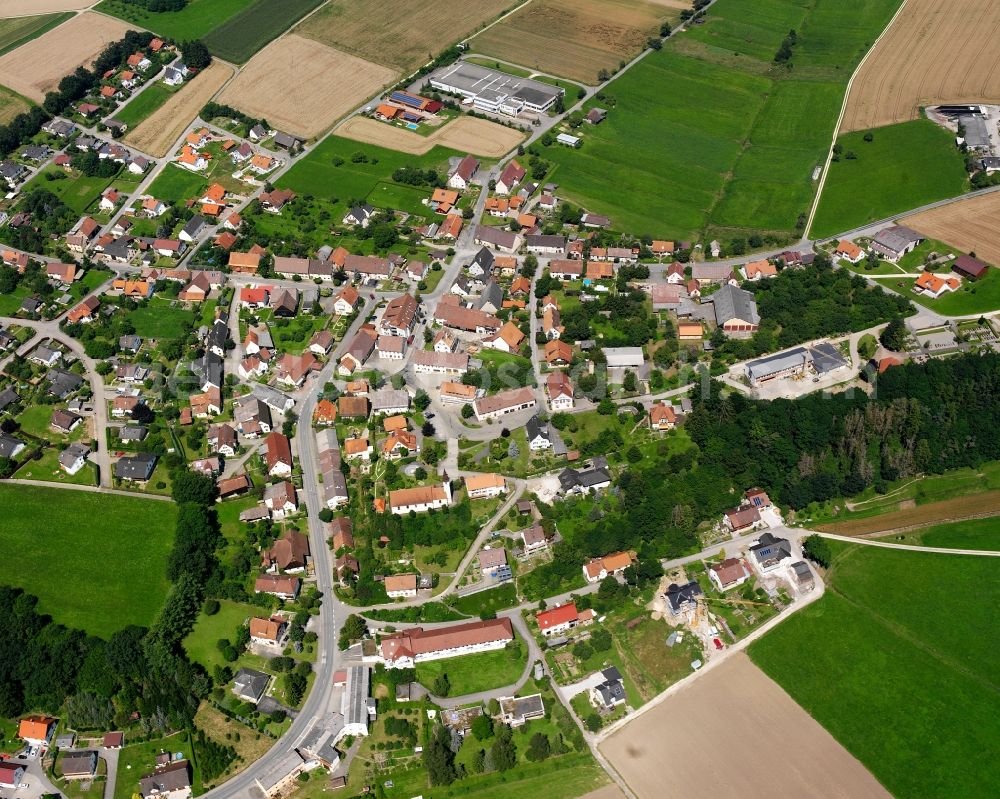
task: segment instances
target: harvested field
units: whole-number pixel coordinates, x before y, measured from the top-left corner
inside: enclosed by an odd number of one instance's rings
[[[965,252],[975,251],[978,257],[996,266],[1000,266],[1000,194],[992,193],[955,202],[943,207],[906,217],[902,222],[927,236],[944,242]]]
[[[890,795],[861,764],[744,654],[740,653],[624,727],[599,746],[639,799],[658,799],[664,795],[664,775],[669,775],[670,795],[710,796],[720,799],[777,799],[808,796],[812,799],[889,799]],[[761,736],[767,734],[768,746],[760,746]]]
[[[461,117],[445,125],[426,137],[367,117],[355,116],[336,129],[337,135],[414,155],[422,155],[428,152],[437,144],[456,150],[486,157],[498,158],[516,147],[525,138],[521,132],[490,121],[471,117]]]
[[[35,101],[41,102],[46,92],[54,88],[62,78],[80,66],[89,68],[93,60],[106,45],[121,38],[130,28],[122,21],[91,12],[86,12],[71,19],[51,31],[0,57],[0,83]]]
[[[528,5],[472,40],[473,51],[542,71],[591,84],[595,84],[599,70],[612,70],[624,59],[629,59],[642,50],[648,37],[658,31],[661,23],[677,16],[662,5],[640,0],[535,0]]]
[[[951,103],[995,102],[1000,93],[1000,48],[995,47],[1000,31],[1000,5],[993,0],[966,0],[958,5],[947,0],[908,0],[902,11],[868,58],[852,85],[841,129],[851,131],[881,126],[916,118],[920,115],[920,107],[944,102]]]
[[[446,45],[464,38],[518,3],[513,0],[445,0],[431,5],[419,0],[395,0],[391,4],[379,0],[331,0],[293,32],[361,58],[408,73],[430,60]],[[446,31],[450,41],[442,41],[442,31]]]
[[[59,12],[64,11],[84,9],[93,5],[92,0],[0,0],[0,17],[6,18],[11,17]]]
[[[127,133],[124,142],[157,157],[165,156],[186,127],[194,120],[200,110],[233,74],[233,68],[216,60],[212,65],[173,96],[135,129]]]
[[[255,56],[221,95],[220,102],[231,105],[252,116],[267,119],[270,124],[278,129],[309,138],[313,137],[330,127],[334,122],[394,79],[396,75],[394,71],[297,35],[292,34],[281,38],[267,47]],[[308,75],[303,74],[303,65],[308,65]]]
[[[2,86],[0,86],[0,124],[5,124],[19,114],[26,111],[30,108],[30,104],[23,98]]]
[[[850,536],[861,536],[873,533],[894,531],[993,514],[1000,514],[1000,491],[991,491],[935,502],[922,504],[892,512],[866,518],[841,521],[817,526],[818,530]]]

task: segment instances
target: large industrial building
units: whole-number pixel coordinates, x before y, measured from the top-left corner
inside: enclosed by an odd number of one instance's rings
[[[517,76],[465,62],[460,62],[438,69],[429,76],[429,83],[433,88],[443,92],[459,95],[472,101],[473,108],[481,111],[512,116],[517,116],[524,112],[543,113],[552,107],[564,93],[561,88],[534,80]]]

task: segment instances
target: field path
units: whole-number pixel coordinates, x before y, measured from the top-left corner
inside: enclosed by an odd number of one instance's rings
[[[906,509],[863,518],[817,525],[816,529],[825,534],[838,534],[848,539],[874,533],[881,534],[915,529],[941,523],[1000,515],[1000,491],[996,490],[975,494],[970,494],[936,502],[922,504]]]
[[[174,501],[168,496],[133,492],[99,486],[90,486],[49,481],[31,480],[15,478],[3,480],[4,483],[18,484],[27,486],[55,488],[122,496],[133,498],[150,499],[169,502]]]
[[[820,536],[827,539],[881,548],[930,553],[965,556],[1000,557],[1000,551],[951,548],[931,547],[919,545],[900,544],[861,538],[818,532]]]

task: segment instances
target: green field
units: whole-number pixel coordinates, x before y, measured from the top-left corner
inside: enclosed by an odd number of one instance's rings
[[[252,4],[213,29],[203,40],[213,54],[235,63],[243,63],[272,40],[282,33],[325,0],[256,0]]]
[[[75,212],[82,214],[98,201],[114,178],[88,177],[78,173],[77,177],[70,176],[60,167],[48,166],[26,183],[22,191],[23,195],[38,188],[50,191]],[[60,175],[59,179],[48,180],[45,175]]]
[[[808,209],[816,187],[811,174],[825,156],[848,77],[872,39],[893,14],[899,0],[771,0],[750,4],[737,0],[717,0],[703,24],[670,41],[607,86],[604,99],[594,97],[583,108],[608,107],[608,119],[598,127],[583,126],[576,132],[585,139],[579,151],[555,145],[543,149],[543,157],[558,165],[550,175],[568,199],[611,217],[615,228],[665,237],[687,238],[704,233],[721,237],[756,230],[790,233]],[[791,69],[774,66],[771,59],[791,27],[799,34]]]
[[[1000,516],[991,518],[975,519],[937,525],[900,534],[894,534],[881,539],[889,542],[920,545],[932,547],[1000,551]]]
[[[367,199],[377,206],[385,205],[422,214],[428,214],[428,207],[420,205],[420,200],[429,196],[431,188],[418,188],[391,182],[391,175],[398,168],[406,166],[444,170],[450,157],[458,153],[441,147],[436,147],[423,156],[415,156],[330,135],[276,182],[279,188],[290,188],[302,195],[309,195],[331,200],[336,199],[345,204],[352,199]],[[358,154],[364,154],[366,161],[353,161]],[[339,166],[335,165],[335,159],[341,160]]]
[[[437,677],[446,673],[450,684],[449,696],[459,696],[504,687],[516,683],[524,671],[525,663],[525,644],[518,639],[520,654],[516,657],[506,649],[478,653],[439,660],[421,662],[416,665],[417,681],[431,690]]]
[[[469,616],[479,616],[484,613],[492,613],[512,607],[518,604],[516,589],[514,583],[506,583],[495,588],[468,595],[454,600],[453,607],[459,612]]]
[[[184,335],[188,329],[186,324],[194,319],[194,312],[180,305],[174,305],[171,301],[159,299],[154,296],[147,306],[133,310],[128,317],[135,326],[136,334],[144,338],[178,338]]]
[[[990,269],[984,277],[975,282],[964,279],[960,288],[953,292],[946,292],[936,299],[913,291],[913,286],[916,282],[915,278],[885,279],[884,284],[887,288],[900,293],[917,303],[947,316],[957,316],[978,314],[997,310],[1000,306],[1000,270]],[[939,273],[945,278],[948,273]]]
[[[73,16],[72,12],[0,19],[0,56],[40,36]]]
[[[888,550],[831,542],[836,555],[826,596],[786,621],[749,648],[751,658],[863,763],[895,797],[961,797],[994,795],[1000,788],[993,752],[1000,735],[1000,652],[991,633],[1000,590],[995,559]]]
[[[832,162],[810,234],[815,237],[830,236],[945,198],[959,195],[968,188],[963,159],[948,131],[925,118],[874,130],[872,142],[864,142],[864,131],[846,134],[837,139],[844,152],[839,162]],[[855,152],[857,159],[846,159],[847,152]]]
[[[0,582],[24,588],[40,598],[40,610],[53,616],[54,620],[105,638],[128,624],[149,625],[158,613],[169,587],[165,574],[166,559],[174,536],[175,510],[173,503],[64,489],[0,484],[0,507],[4,508],[4,522],[0,527],[0,542],[7,552],[14,553],[0,575]]]
[[[247,6],[247,0],[190,0],[182,10],[173,12],[149,12],[137,5],[119,0],[105,0],[98,5],[96,10],[131,22],[158,34],[180,41],[202,38],[210,31],[224,23]]]
[[[249,617],[256,615],[266,615],[261,608],[222,599],[219,612],[212,616],[207,616],[203,613],[199,614],[194,627],[185,639],[183,646],[190,659],[203,665],[210,671],[216,666],[225,666],[225,661],[216,644],[219,639],[227,639],[232,642],[235,638],[237,630]]]
[[[148,117],[168,100],[178,89],[169,86],[161,81],[157,81],[136,96],[127,104],[114,114],[115,118],[125,122],[129,127],[133,128]]]
[[[165,202],[176,202],[200,196],[207,187],[208,183],[203,175],[185,169],[174,164],[168,164],[148,188],[148,193],[154,197]]]

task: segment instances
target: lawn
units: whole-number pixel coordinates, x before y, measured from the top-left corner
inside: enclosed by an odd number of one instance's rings
[[[1000,551],[1000,516],[991,518],[975,519],[931,526],[900,534],[894,534],[883,539],[889,542],[947,548]]]
[[[838,140],[843,149],[841,160],[831,164],[810,234],[814,237],[826,237],[861,226],[871,221],[887,218],[938,200],[959,195],[968,188],[963,158],[955,146],[951,133],[926,118],[876,129],[871,142],[864,141],[865,132],[859,131],[841,136]],[[857,157],[852,160],[846,156],[852,151]]]
[[[74,485],[94,486],[98,484],[96,465],[88,461],[76,474],[70,475],[61,468],[57,458],[63,446],[59,445],[45,450],[41,458],[27,462],[17,472],[15,476],[19,479],[25,479]]]
[[[516,657],[510,650],[504,649],[418,663],[416,667],[416,680],[429,689],[433,687],[435,680],[442,674],[446,674],[450,684],[449,696],[461,696],[511,685],[517,682],[524,670],[526,659],[526,645],[517,638],[518,653]]]
[[[301,194],[330,199],[339,199],[343,204],[352,199],[366,198],[371,194],[390,196],[388,188],[379,188],[379,184],[389,184],[394,190],[390,195],[396,199],[405,195],[411,199],[416,190],[412,187],[390,183],[391,175],[397,168],[408,166],[424,169],[433,168],[445,171],[449,157],[459,154],[442,147],[436,147],[423,156],[415,156],[335,136],[328,136],[275,183],[280,188],[290,188]],[[429,196],[430,192],[429,188],[421,191],[421,197]],[[429,213],[424,206],[421,213]]]
[[[249,617],[264,613],[263,609],[249,605],[221,599],[219,612],[212,616],[206,616],[203,612],[199,615],[193,628],[184,641],[184,648],[191,660],[201,664],[210,671],[216,666],[225,666],[225,660],[215,644],[221,639],[234,640],[238,629]]]
[[[180,41],[186,41],[200,38],[238,13],[247,6],[247,0],[190,0],[182,10],[171,12],[148,12],[138,4],[129,3],[124,0],[105,0],[98,5],[96,10],[131,22],[156,33]]]
[[[126,746],[120,750],[114,796],[110,799],[130,799],[137,794],[139,780],[145,775],[151,773],[155,765],[155,756],[161,752],[180,753],[191,762],[193,773],[193,783],[196,793],[200,783],[199,767],[192,757],[193,749],[189,734],[184,731],[162,738]]]
[[[135,327],[136,334],[144,338],[178,338],[185,335],[188,329],[187,325],[194,321],[195,316],[193,311],[171,301],[154,297],[147,305],[130,312],[129,319]]]
[[[204,176],[184,169],[174,164],[168,164],[149,187],[147,192],[152,196],[165,202],[175,202],[199,197],[208,184]]]
[[[82,214],[96,202],[114,178],[88,177],[78,173],[68,174],[61,167],[49,166],[44,169],[24,186],[21,194],[26,194],[35,189],[41,188],[53,193],[66,205],[76,212]],[[48,175],[58,175],[58,178],[48,179]]]
[[[319,5],[325,0],[255,0],[243,10],[216,26],[202,39],[213,54],[232,62],[240,64],[246,61],[255,53]]]
[[[115,118],[124,122],[132,129],[159,108],[176,92],[178,88],[170,87],[162,81],[157,81],[136,96],[115,114]]]
[[[0,528],[0,541],[7,552],[17,553],[0,576],[2,583],[23,587],[40,598],[40,610],[53,616],[54,620],[104,638],[129,624],[149,626],[159,611],[169,586],[165,576],[166,561],[174,536],[175,507],[172,503],[136,498],[43,487],[31,488],[19,485],[0,485],[0,506],[5,508],[5,522]]]
[[[960,288],[953,292],[946,292],[936,299],[913,291],[914,278],[902,278],[898,280],[887,278],[883,284],[888,288],[898,292],[915,302],[946,316],[970,315],[990,312],[1000,308],[1000,269],[989,269],[985,277],[975,282],[963,280]]]
[[[5,19],[0,19],[0,56],[40,36],[74,15],[71,12],[31,16],[16,17]]]
[[[465,615],[478,617],[482,614],[491,613],[513,607],[518,604],[518,600],[515,586],[513,582],[503,584],[497,587],[458,598],[453,604],[454,608]]]
[[[560,192],[590,210],[609,215],[616,229],[674,238],[744,235],[751,230],[790,235],[808,209],[815,190],[812,172],[823,161],[848,76],[870,43],[872,30],[882,29],[899,0],[802,3],[798,0],[769,0],[752,6],[738,0],[717,0],[706,23],[670,41],[615,80],[584,106],[608,108],[608,119],[597,127],[582,126],[583,145],[578,151],[552,144],[541,153],[557,167],[547,178],[560,184]],[[773,66],[771,58],[791,26],[800,34],[791,69]],[[838,31],[835,42],[829,31]]]
[[[1000,651],[989,633],[1000,590],[992,559],[876,549],[834,542],[835,557],[828,594],[750,646],[751,658],[842,743],[897,797],[958,797],[996,794],[1000,785],[992,753],[1000,733],[1000,701],[996,679],[1000,665]]]

